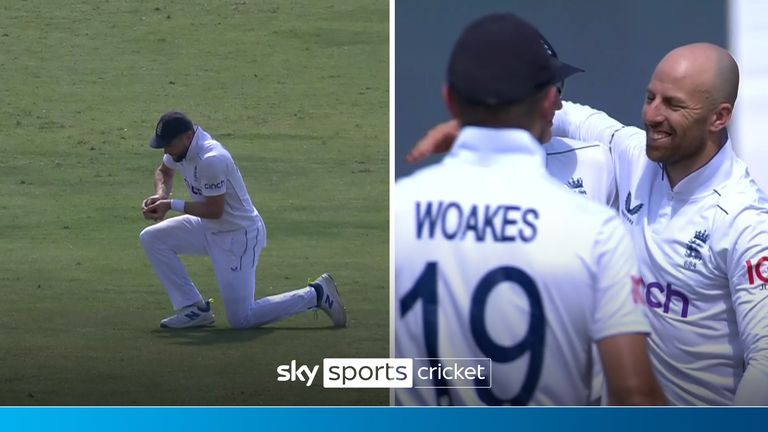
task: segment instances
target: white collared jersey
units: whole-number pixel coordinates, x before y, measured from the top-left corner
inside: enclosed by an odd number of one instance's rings
[[[588,143],[561,137],[553,137],[549,142],[543,145],[546,156],[546,165],[548,173],[555,178],[569,189],[584,196],[593,201],[617,208],[617,199],[615,178],[611,163],[611,156],[606,146],[594,142]]]
[[[577,405],[589,402],[593,341],[621,333],[646,333],[649,329],[640,302],[635,260],[624,229],[615,212],[569,191],[546,172],[543,148],[528,132],[516,129],[491,129],[463,127],[452,150],[441,162],[398,181],[395,187],[395,356],[416,359],[414,366],[415,388],[395,390],[398,405],[431,405],[449,403],[460,405]],[[472,369],[474,374],[457,376],[455,371]]]
[[[596,142],[589,143],[562,137],[553,137],[550,141],[542,145],[546,155],[546,162],[547,172],[570,190],[598,203],[607,205],[618,211],[618,202],[615,178],[608,147]],[[594,363],[594,375],[592,387],[592,404],[608,404],[607,396],[601,364],[596,350],[593,350]]]
[[[242,177],[229,152],[206,132],[198,125],[184,161],[176,163],[170,155],[164,155],[163,164],[181,173],[190,195],[192,201],[203,202],[207,196],[217,196],[225,193],[225,200],[224,213],[220,219],[202,219],[205,230],[213,232],[218,231],[229,231],[242,228],[251,228],[260,221],[260,216],[252,203],[247,191]]]
[[[768,201],[748,173],[745,164],[736,157],[729,139],[707,164],[682,180],[672,189],[661,166],[649,160],[645,153],[645,131],[632,127],[625,127],[605,114],[585,106],[564,102],[564,108],[555,117],[555,131],[576,138],[603,142],[611,146],[620,200],[620,215],[629,229],[639,262],[644,298],[653,332],[650,339],[650,349],[655,371],[670,402],[679,405],[732,405],[738,386],[746,367],[755,368],[768,375]],[[757,399],[768,400],[768,387]]]

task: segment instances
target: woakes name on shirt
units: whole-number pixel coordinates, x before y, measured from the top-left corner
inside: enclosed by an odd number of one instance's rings
[[[459,203],[454,201],[417,201],[415,205],[416,219],[416,233],[417,239],[433,239],[437,236],[449,240],[468,240],[482,242],[488,241],[499,242],[533,241],[537,234],[536,221],[540,218],[537,210],[533,208],[526,208],[515,205],[500,205]]]

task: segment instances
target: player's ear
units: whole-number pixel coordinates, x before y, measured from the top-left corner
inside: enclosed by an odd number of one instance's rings
[[[549,122],[552,118],[559,102],[559,95],[555,86],[553,85],[544,90],[543,89],[543,93],[540,97],[539,110],[539,116]]]
[[[733,108],[731,104],[723,102],[715,109],[711,115],[711,119],[709,129],[713,132],[717,132],[721,130],[726,127],[731,118]]]
[[[557,88],[554,86],[550,86],[547,91],[546,99],[547,107],[547,111],[550,112],[556,111],[560,102],[559,94]]]

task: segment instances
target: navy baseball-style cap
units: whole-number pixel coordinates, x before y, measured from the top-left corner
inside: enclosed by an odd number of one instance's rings
[[[512,13],[499,13],[485,16],[475,21],[465,29],[453,47],[447,70],[447,82],[450,89],[469,102],[489,106],[502,106],[522,101],[547,86],[557,83],[574,74],[583,70],[559,60],[551,46],[533,26]]]
[[[155,148],[164,148],[170,145],[175,138],[189,131],[194,129],[194,125],[186,115],[180,112],[167,112],[161,116],[157,123],[154,136],[149,143],[150,147]]]

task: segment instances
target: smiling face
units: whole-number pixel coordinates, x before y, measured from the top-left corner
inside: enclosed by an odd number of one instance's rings
[[[710,94],[700,82],[701,78],[692,75],[693,69],[688,62],[672,62],[665,58],[657,67],[648,86],[643,111],[643,120],[646,130],[646,153],[648,158],[656,162],[672,165],[697,157],[706,148],[708,127]]]
[[[655,69],[648,86],[642,114],[646,132],[646,155],[650,160],[664,164],[672,185],[708,162],[718,151],[725,136],[725,128],[730,118],[738,87],[738,67],[729,54],[721,48],[710,44],[700,43],[688,45],[675,49],[665,56]]]

